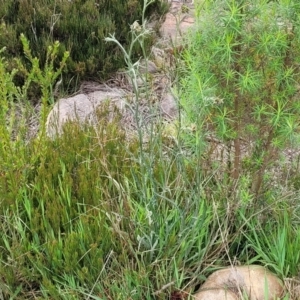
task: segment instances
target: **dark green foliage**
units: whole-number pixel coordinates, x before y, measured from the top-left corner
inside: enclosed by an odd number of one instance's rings
[[[65,69],[64,80],[65,86],[75,84],[78,79],[89,78],[105,79],[112,72],[124,65],[123,57],[119,49],[113,43],[104,43],[104,38],[113,33],[124,46],[128,44],[130,26],[135,20],[139,20],[142,14],[143,0],[108,0],[97,2],[90,0],[55,1],[43,0],[32,1],[28,0],[0,0],[0,15],[2,19],[0,39],[0,48],[6,45],[8,57],[24,57],[21,43],[19,39],[21,32],[29,39],[33,56],[39,56],[41,66],[45,62],[47,47],[57,40],[61,42],[61,56],[66,50],[70,52],[67,69]],[[160,1],[155,1],[146,12],[149,13],[159,9],[163,6]],[[139,55],[137,50],[134,55]]]

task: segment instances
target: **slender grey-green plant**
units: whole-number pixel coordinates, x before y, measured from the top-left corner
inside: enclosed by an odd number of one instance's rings
[[[141,173],[145,175],[151,173],[151,168],[148,166],[144,151],[144,132],[143,128],[144,124],[144,119],[139,108],[140,108],[141,97],[143,97],[141,89],[138,83],[139,80],[142,80],[146,89],[146,97],[149,101],[149,87],[147,82],[148,80],[148,54],[146,53],[145,40],[151,34],[151,30],[147,28],[147,22],[145,15],[147,8],[156,0],[144,0],[143,9],[141,18],[143,23],[139,24],[137,20],[130,26],[131,40],[129,44],[129,48],[125,49],[121,43],[117,40],[113,34],[105,38],[105,42],[112,42],[118,45],[124,55],[124,59],[128,69],[126,71],[129,77],[133,89],[134,99],[133,108],[129,103],[128,107],[133,113],[137,129],[139,144],[139,152],[140,156],[139,159],[141,167]],[[143,74],[140,73],[140,59],[134,62],[133,53],[133,48],[139,46],[142,52],[145,65],[146,72]],[[148,191],[145,184],[144,194],[146,195]],[[143,176],[145,181],[147,181],[147,176]],[[152,135],[153,130],[150,131]]]
[[[146,8],[156,0],[144,0],[142,15],[142,21],[141,26],[137,20],[130,26],[131,32],[131,41],[129,47],[129,49],[125,49],[121,43],[115,38],[114,34],[112,34],[108,37],[104,38],[106,42],[112,42],[116,43],[123,53],[125,62],[127,66],[127,71],[133,87],[134,95],[135,93],[136,104],[138,104],[140,93],[138,85],[139,71],[138,66],[139,68],[139,60],[134,63],[132,55],[133,53],[133,48],[138,44],[142,51],[144,59],[148,56],[146,52],[145,45],[145,40],[147,36],[151,33],[151,30],[146,27],[147,21],[145,18]],[[140,126],[139,124],[136,125]]]

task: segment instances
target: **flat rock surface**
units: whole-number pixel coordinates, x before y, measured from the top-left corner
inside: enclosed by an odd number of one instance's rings
[[[183,34],[187,32],[190,27],[194,25],[194,5],[190,2],[174,1],[170,1],[170,9],[166,16],[165,20],[160,29],[160,33],[163,38],[172,40],[173,43],[181,40]]]

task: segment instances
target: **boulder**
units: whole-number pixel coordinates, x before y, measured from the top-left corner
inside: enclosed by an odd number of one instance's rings
[[[197,300],[239,300],[238,296],[234,293],[229,290],[226,290],[222,288],[219,289],[203,290],[202,290],[196,294],[194,299]]]
[[[50,112],[47,118],[46,127],[46,133],[50,138],[54,138],[58,135],[62,133],[62,129],[64,124],[69,121],[76,121],[81,124],[88,122],[91,124],[94,124],[96,119],[95,117],[95,113],[98,107],[106,101],[109,101],[109,105],[111,108],[114,104],[120,111],[124,110],[126,104],[125,97],[125,93],[121,90],[116,89],[112,89],[108,91],[97,91],[87,94],[79,94],[75,96],[67,98],[63,98],[58,101],[54,106]]]
[[[143,59],[143,60],[140,61],[139,68],[139,72],[140,74],[144,74],[148,73],[153,74],[159,72],[159,70],[155,63],[152,61]]]
[[[165,21],[163,23],[160,29],[160,33],[161,37],[167,39],[171,39],[172,43],[175,43],[181,39],[184,34],[194,25],[195,21],[194,15],[194,11],[192,3],[183,3],[172,1],[170,7],[169,11],[166,15]]]
[[[175,119],[178,115],[178,106],[176,102],[175,98],[171,93],[167,93],[163,95],[161,100],[160,103],[160,109],[162,113],[163,116],[167,119]]]
[[[244,297],[249,300],[275,300],[284,296],[284,286],[281,280],[262,266],[254,265],[250,265],[248,266],[233,266],[214,272],[201,287],[199,291],[194,296],[194,300],[206,300],[210,299],[223,300],[240,299]]]

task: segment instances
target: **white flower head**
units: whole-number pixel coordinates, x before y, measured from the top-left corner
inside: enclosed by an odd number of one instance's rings
[[[142,31],[142,27],[141,26],[138,22],[137,19],[131,26],[130,24],[130,29],[134,32],[138,32],[138,33]]]

